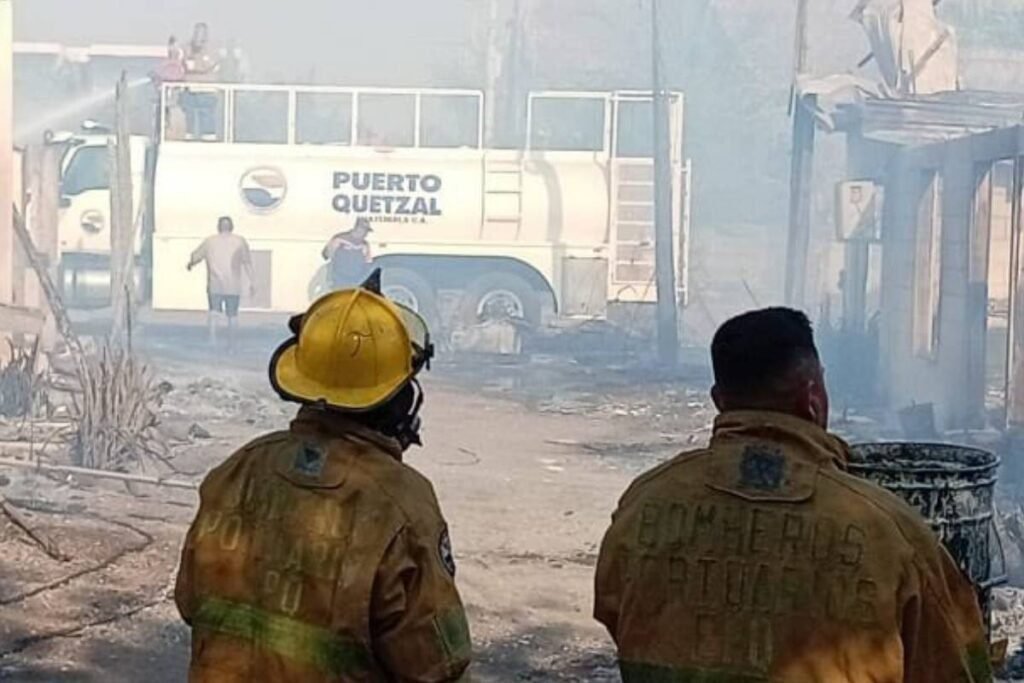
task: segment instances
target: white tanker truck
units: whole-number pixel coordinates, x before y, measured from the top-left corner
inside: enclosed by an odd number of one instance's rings
[[[643,304],[656,301],[655,272],[651,97],[642,93],[538,92],[530,96],[524,149],[494,149],[484,146],[484,98],[478,91],[269,86],[246,84],[166,84],[163,88],[159,139],[132,137],[133,181],[137,209],[139,279],[154,311],[201,311],[206,305],[203,273],[184,270],[191,251],[214,230],[219,215],[233,216],[237,232],[250,241],[254,260],[254,296],[243,298],[243,309],[274,312],[299,311],[327,288],[321,249],[330,237],[364,215],[373,222],[372,249],[376,263],[383,267],[386,292],[432,319],[438,318],[442,300],[454,302],[454,313],[467,325],[500,315],[534,325],[556,318],[601,318],[611,302]],[[102,305],[109,297],[109,187],[107,134],[75,137],[63,158],[60,240],[62,287],[71,305]],[[682,156],[682,96],[672,97],[671,146],[676,247],[680,294],[685,297],[690,174]]]

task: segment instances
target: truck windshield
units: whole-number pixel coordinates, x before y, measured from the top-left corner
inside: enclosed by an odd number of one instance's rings
[[[67,196],[75,196],[87,191],[109,189],[109,163],[107,146],[85,146],[72,149],[69,153],[73,155],[67,165],[62,182],[62,195]]]

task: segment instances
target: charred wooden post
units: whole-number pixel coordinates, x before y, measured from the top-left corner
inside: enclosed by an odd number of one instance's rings
[[[12,215],[14,179],[13,136],[13,15],[11,0],[0,0],[0,304],[13,304],[14,239],[12,229]]]
[[[991,241],[993,185],[993,164],[981,164],[975,171],[974,205],[969,244],[967,336],[967,385],[964,390],[968,397],[968,425],[975,428],[983,427],[986,423],[985,406],[987,392],[988,320],[990,290],[988,281],[991,261]]]
[[[74,331],[69,317],[58,288],[50,274],[46,264],[37,250],[33,240],[26,227],[22,216],[15,211],[13,218],[14,233],[21,244],[28,259],[30,267],[34,270],[51,311],[56,328],[67,344],[77,364],[81,365],[84,353],[80,339]]]
[[[1024,209],[1021,204],[1024,200],[1024,157],[1015,157],[1012,190],[1010,302],[1008,338],[1006,413],[1006,426],[1011,429],[1019,429],[1024,426]]]
[[[31,200],[26,209],[27,224],[31,226],[32,239],[40,265],[44,267],[52,281],[58,282],[59,241],[58,236],[60,185],[60,156],[63,149],[62,145],[44,144],[28,148],[28,171],[25,181]],[[42,339],[41,344],[43,351],[50,351],[57,334],[53,315],[48,313],[51,309],[38,275],[33,270],[27,288],[26,306],[38,309],[46,314],[45,322],[40,332]]]
[[[128,90],[126,73],[122,73],[116,89],[115,112],[115,131],[113,143],[110,147],[111,189],[110,195],[111,207],[111,248],[110,255],[112,318],[111,339],[118,343],[126,333],[126,321],[134,290],[134,236],[135,232],[128,105]]]

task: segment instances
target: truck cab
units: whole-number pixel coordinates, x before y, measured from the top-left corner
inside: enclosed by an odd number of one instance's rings
[[[105,134],[66,135],[66,149],[61,160],[61,174],[58,243],[60,256],[59,283],[67,303],[74,307],[104,307],[110,302],[110,136]],[[142,202],[147,156],[151,146],[145,136],[131,136],[131,154],[133,203],[137,231],[135,243],[137,258],[144,254],[143,207]]]

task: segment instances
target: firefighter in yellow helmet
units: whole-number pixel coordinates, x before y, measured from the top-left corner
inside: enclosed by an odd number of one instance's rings
[[[433,683],[460,680],[470,662],[470,639],[465,614],[454,581],[455,570],[447,528],[429,481],[401,462],[404,450],[420,442],[418,412],[423,398],[416,376],[433,354],[426,327],[418,316],[379,295],[379,271],[362,287],[325,295],[289,325],[295,335],[278,349],[270,364],[270,381],[282,398],[303,404],[289,430],[260,437],[242,448],[209,474],[201,487],[199,511],[185,541],[175,595],[180,614],[193,629],[190,681],[206,683],[391,681]]]

